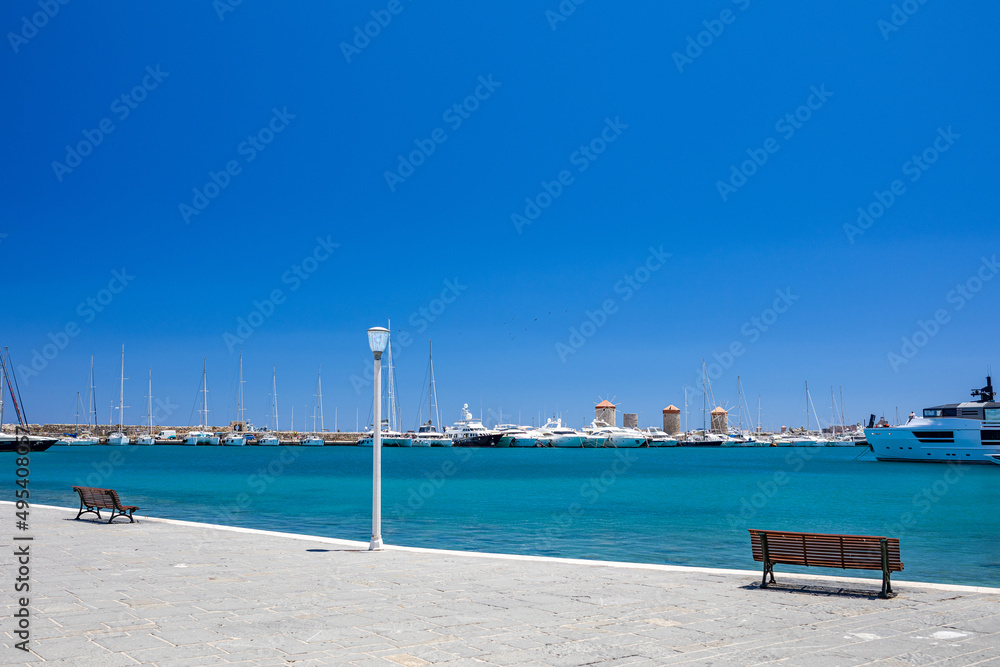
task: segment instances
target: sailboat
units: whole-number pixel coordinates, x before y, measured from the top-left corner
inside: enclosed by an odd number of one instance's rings
[[[80,392],[77,392],[77,401],[76,418],[73,435],[67,435],[55,442],[56,445],[73,446],[84,446],[97,444],[97,439],[89,437],[89,434],[83,437],[79,433],[79,416],[81,401]]]
[[[812,447],[825,446],[826,442],[823,437],[822,432],[822,427],[808,388],[808,383],[806,380],[805,385],[805,393],[806,405],[805,409],[806,417],[806,424],[803,431],[788,438],[792,446],[801,447]],[[817,423],[817,432],[811,432],[809,417],[811,408]]]
[[[0,386],[0,452],[10,452],[21,451],[26,444],[32,452],[45,451],[55,443],[57,439],[28,434],[28,423],[21,404],[19,391],[8,351],[5,347],[0,358],[0,366],[3,386]],[[5,388],[9,391],[11,400],[18,418],[18,426],[14,434],[3,431],[4,393]]]
[[[276,396],[276,367],[272,368],[272,409],[274,424],[273,435],[269,434],[258,437],[256,443],[260,446],[276,446],[280,445],[280,440],[276,433],[279,431],[278,424],[278,418]]]
[[[715,402],[710,380],[708,377],[705,359],[702,359],[702,366],[703,426],[701,431],[692,431],[688,436],[687,440],[683,444],[686,446],[720,446],[728,439],[726,434],[715,433],[710,430],[708,421],[710,413],[708,409],[708,401],[710,396],[713,405]]]
[[[387,394],[389,411],[387,428],[382,428],[382,446],[412,447],[412,438],[398,431],[400,416],[397,398],[391,339],[387,345]],[[391,329],[391,322],[388,327]]]
[[[117,431],[109,435],[107,443],[109,445],[121,446],[130,444],[130,438],[123,433],[123,415],[124,407],[123,403],[124,399],[124,344],[122,348],[121,373],[120,396],[118,411],[119,415],[119,422]]]
[[[437,401],[435,379],[433,365],[432,342],[429,341],[429,375],[430,381],[429,388],[430,414],[431,418],[425,423],[420,425],[417,432],[411,439],[412,446],[428,446],[451,447],[454,441],[436,428],[434,424],[440,424],[440,418]]]
[[[90,375],[88,405],[87,420],[87,429],[83,434],[79,435],[77,444],[84,445],[97,445],[100,439],[92,435],[92,429],[96,427],[97,421],[96,394],[96,388],[94,382],[94,375],[93,370],[94,362],[93,355],[91,355],[90,364]]]
[[[151,390],[151,368],[149,374],[148,390],[147,395],[148,400],[147,413],[148,421],[146,433],[138,438],[135,443],[138,445],[155,445],[155,438],[153,434]]]
[[[240,356],[237,392],[237,423],[239,429],[243,429],[245,425],[243,410],[243,384],[244,382],[242,373],[243,369],[243,353],[241,348]],[[223,435],[220,440],[220,444],[227,446],[244,446],[247,442],[242,430],[235,430]]]
[[[413,447],[413,439],[408,435],[400,433],[397,429],[399,411],[396,398],[393,361],[392,356],[392,342],[390,338],[387,345],[386,355],[387,361],[387,376],[386,387],[388,410],[388,417],[382,418],[380,427],[381,435],[381,446],[386,447]],[[374,447],[374,432],[375,424],[369,433],[358,441],[358,446],[367,447]]]
[[[321,373],[321,366],[318,373],[318,394],[319,418],[320,422],[319,427],[319,432],[316,431],[316,415],[315,408],[313,417],[314,425],[313,433],[304,436],[300,441],[300,446],[325,446],[325,440],[321,434],[324,429],[322,413],[322,396]]]
[[[183,442],[184,445],[219,445],[219,437],[206,430],[208,408],[207,407],[207,364],[203,359],[203,380],[202,399],[201,422],[198,429],[189,431]]]

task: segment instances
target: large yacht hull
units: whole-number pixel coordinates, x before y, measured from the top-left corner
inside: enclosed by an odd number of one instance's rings
[[[463,447],[494,447],[499,441],[501,437],[500,433],[486,434],[470,436],[464,436],[456,437],[454,441],[454,446]]]
[[[1000,424],[959,418],[943,418],[939,419],[915,419],[903,426],[865,429],[866,439],[876,459],[882,461],[987,464],[996,462],[991,458],[1000,454]]]
[[[646,439],[641,437],[619,436],[612,436],[607,439],[604,446],[606,447],[621,448],[636,448],[646,446]]]
[[[549,446],[560,448],[583,448],[584,436],[554,436],[549,439]]]
[[[55,444],[56,438],[46,438],[38,436],[27,436],[28,439],[26,443],[20,442],[19,436],[8,434],[0,434],[0,452],[16,452],[19,446],[26,444],[30,452],[40,452],[48,449]],[[21,439],[26,436],[20,436]]]
[[[449,447],[453,446],[451,439],[443,436],[437,437],[418,437],[420,436],[411,438],[412,447]]]

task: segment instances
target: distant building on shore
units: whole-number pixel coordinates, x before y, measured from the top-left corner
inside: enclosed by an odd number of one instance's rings
[[[623,413],[623,428],[638,428],[638,413]]]

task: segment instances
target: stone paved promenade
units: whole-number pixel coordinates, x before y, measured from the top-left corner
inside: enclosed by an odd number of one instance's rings
[[[591,563],[394,548],[371,554],[364,544],[140,518],[139,524],[74,521],[75,511],[37,506],[32,511],[31,576],[31,654],[14,649],[11,557],[3,557],[3,626],[0,664],[147,665],[441,665],[810,665],[1000,664],[1000,596],[996,590],[897,583],[898,597],[888,601],[875,599],[880,583],[821,576],[777,573],[779,588],[760,590],[758,573],[654,566]],[[13,516],[11,503],[0,503]]]

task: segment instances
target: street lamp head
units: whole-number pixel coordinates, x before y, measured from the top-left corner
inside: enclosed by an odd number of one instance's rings
[[[389,339],[390,331],[382,327],[374,327],[367,330],[370,348],[376,358],[380,358],[387,346]]]

